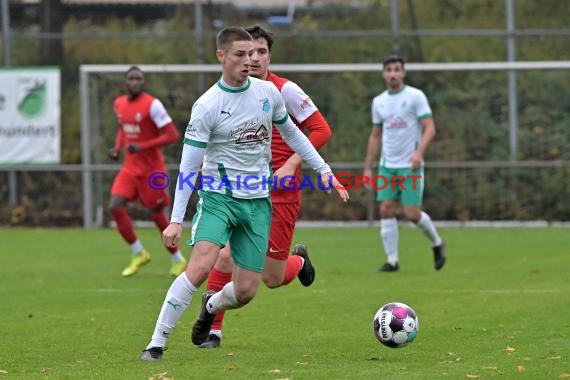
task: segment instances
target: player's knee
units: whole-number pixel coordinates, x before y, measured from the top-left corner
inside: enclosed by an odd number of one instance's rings
[[[233,259],[231,258],[231,254],[229,249],[227,245],[225,248],[221,250],[215,265],[215,268],[220,271],[225,272],[227,273],[232,271],[233,269]]]
[[[276,288],[281,286],[283,281],[283,276],[276,276],[275,274],[267,273],[264,272],[262,275],[262,280],[266,286],[267,287],[271,289]]]
[[[109,211],[112,212],[116,211],[123,207],[125,207],[126,203],[126,202],[123,198],[117,197],[112,197],[112,198],[109,204]]]
[[[391,218],[395,217],[396,212],[396,208],[394,203],[392,202],[385,201],[380,204],[380,214],[381,218]]]
[[[240,287],[239,289],[235,289],[235,294],[236,298],[241,305],[244,305],[248,303],[255,297],[257,288],[255,287]]]
[[[420,209],[416,207],[404,207],[403,211],[405,218],[413,222],[418,222],[421,216],[421,209]]]

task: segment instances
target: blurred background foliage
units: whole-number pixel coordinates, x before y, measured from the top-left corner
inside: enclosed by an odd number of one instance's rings
[[[202,52],[197,48],[194,24],[193,6],[180,6],[167,18],[141,20],[136,17],[78,17],[71,15],[62,20],[62,53],[54,63],[62,68],[62,164],[80,163],[80,116],[78,70],[79,64],[191,64],[200,62],[215,64],[215,35],[220,24],[245,26],[265,23],[267,14],[251,14],[206,4],[204,11],[204,35]],[[427,169],[425,205],[435,219],[465,220],[476,219],[520,219],[570,220],[568,165],[549,168],[487,168]],[[432,106],[438,133],[427,154],[427,162],[509,161],[507,72],[472,71],[468,72],[409,72],[407,82],[425,91]],[[273,28],[277,38],[272,53],[272,63],[375,63],[391,53],[394,45],[391,36],[365,32],[390,31],[390,1],[371,0],[356,8],[345,1],[329,1],[326,7],[310,11],[299,10],[292,25],[285,28]],[[505,30],[505,2],[493,0],[441,0],[419,1],[399,1],[399,21],[401,30],[447,29],[450,34],[443,36],[399,36],[399,52],[410,62],[438,62],[505,61],[507,54],[505,36],[466,36],[458,32],[465,29]],[[284,73],[310,94],[333,128],[334,137],[321,152],[329,162],[363,162],[370,127],[370,104],[373,97],[385,89],[380,73],[343,72],[339,73]],[[570,160],[570,98],[568,94],[569,70],[519,71],[517,75],[518,92],[519,160]],[[54,221],[58,213],[64,214],[62,224],[81,222],[80,174],[21,172],[20,179],[21,208],[50,210]],[[147,90],[163,101],[180,131],[184,132],[192,104],[202,92],[196,74],[146,74]],[[112,144],[116,128],[112,107],[113,98],[122,92],[123,79],[121,74],[102,74],[92,77],[100,128],[93,143],[95,160],[106,164],[105,152]],[[516,0],[516,29],[567,28],[570,17],[570,2],[555,0]],[[366,218],[370,196],[366,190],[353,190],[353,199],[349,207],[340,207],[319,193],[305,192],[302,219],[360,220]],[[570,39],[567,35],[529,36],[517,37],[516,52],[518,61],[570,60]],[[44,65],[40,51],[45,39],[31,38],[39,29],[39,24],[17,23],[13,26],[12,66]],[[106,202],[113,173],[102,173],[99,195]],[[181,145],[166,148],[167,161],[173,165],[179,161]],[[31,224],[47,224],[36,212],[20,219]],[[7,200],[6,173],[1,172],[0,193]],[[205,74],[206,88],[218,78],[218,74]],[[1,201],[0,213],[7,215],[14,210]],[[358,31],[348,37],[337,32]]]

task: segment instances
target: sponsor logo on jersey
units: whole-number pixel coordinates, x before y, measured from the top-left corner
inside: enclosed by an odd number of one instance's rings
[[[125,123],[127,124],[123,124],[123,131],[127,134],[136,134],[136,135],[140,134],[141,130],[139,125],[137,124],[133,124]]]
[[[242,131],[238,136],[236,140],[236,144],[241,144],[255,142],[259,142],[264,140],[269,139],[269,133],[267,128],[263,125],[256,129],[254,128],[248,128]]]
[[[312,102],[310,98],[308,97],[307,97],[300,103],[299,107],[300,105],[301,110],[304,110],[312,105]]]

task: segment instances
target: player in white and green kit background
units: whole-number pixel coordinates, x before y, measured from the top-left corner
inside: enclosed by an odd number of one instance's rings
[[[373,178],[372,171],[381,145],[381,154],[378,166],[378,183],[368,185],[377,189],[377,199],[380,203],[381,228],[380,233],[388,261],[378,270],[382,272],[399,271],[397,209],[400,202],[405,217],[415,223],[431,241],[433,249],[435,270],[441,269],[445,263],[444,244],[428,214],[421,210],[423,194],[424,177],[423,160],[424,153],[435,134],[435,127],[430,106],[424,93],[420,90],[404,83],[405,74],[404,61],[400,56],[392,56],[383,61],[383,77],[388,88],[372,100],[372,130],[369,137],[364,172],[365,178]]]
[[[192,327],[192,342],[200,342],[207,339],[216,311],[243,307],[254,298],[260,281],[267,250],[271,220],[271,149],[272,125],[276,125],[282,137],[296,153],[334,187],[343,201],[348,201],[348,193],[336,179],[328,166],[306,137],[290,119],[279,91],[271,82],[249,77],[249,68],[254,50],[253,39],[245,29],[237,27],[227,27],[218,32],[216,56],[222,65],[222,77],[195,102],[185,136],[178,183],[176,189],[170,225],[163,232],[163,240],[167,248],[176,245],[182,236],[182,224],[189,199],[195,186],[196,174],[202,165],[202,175],[213,180],[207,188],[200,191],[200,198],[192,227],[192,254],[186,271],[176,278],[166,294],[151,340],[139,358],[144,361],[160,360],[165,349],[167,340],[178,321],[214,265],[221,249],[229,241],[232,247],[231,254],[236,266],[231,281],[215,294],[206,293],[203,299],[201,316]]]

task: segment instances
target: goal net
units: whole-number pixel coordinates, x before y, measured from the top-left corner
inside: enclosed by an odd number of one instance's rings
[[[438,133],[426,153],[424,207],[435,220],[570,220],[570,148],[570,121],[567,85],[570,81],[570,61],[550,62],[516,62],[407,64],[407,83],[423,90],[429,99]],[[333,130],[333,137],[321,152],[336,172],[344,172],[354,176],[361,174],[370,127],[370,101],[385,88],[379,64],[287,64],[271,66],[272,70],[298,83],[312,98],[329,122]],[[82,113],[82,201],[84,225],[105,224],[109,219],[106,209],[112,179],[120,167],[106,158],[107,151],[113,144],[117,126],[111,103],[123,87],[123,74],[130,65],[81,65],[80,70],[80,89]],[[220,77],[220,65],[139,65],[145,73],[145,89],[163,102],[182,134],[185,129],[193,102]],[[304,190],[301,220],[375,220],[378,216],[373,194],[361,186],[350,189],[351,199],[347,206],[319,191]],[[176,179],[182,143],[164,149],[171,177]],[[133,204],[134,217],[146,219],[146,212]],[[194,213],[192,203],[188,211],[187,220]]]

